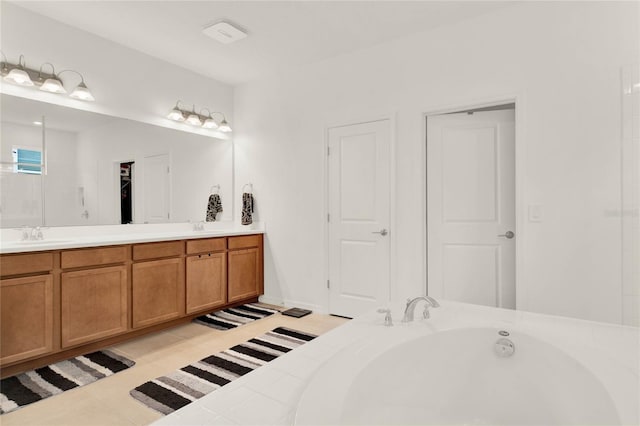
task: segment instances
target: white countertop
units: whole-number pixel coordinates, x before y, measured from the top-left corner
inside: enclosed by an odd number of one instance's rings
[[[80,248],[151,242],[219,237],[258,234],[264,234],[264,224],[260,223],[245,226],[233,223],[214,222],[205,224],[205,229],[201,231],[193,231],[193,224],[188,223],[168,224],[85,226],[43,228],[44,239],[37,241],[21,241],[22,231],[13,229],[2,229],[0,233],[0,254]]]

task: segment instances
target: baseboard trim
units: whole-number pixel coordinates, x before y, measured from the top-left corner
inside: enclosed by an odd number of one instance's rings
[[[324,307],[320,305],[307,303],[294,300],[290,299],[283,299],[266,295],[259,296],[259,302],[272,305],[278,306],[282,306],[288,308],[296,307],[310,310],[315,313],[324,314],[328,314],[328,310]]]
[[[259,297],[259,302],[276,306],[284,306],[284,301],[280,298],[271,297],[271,296],[262,295],[260,296]]]

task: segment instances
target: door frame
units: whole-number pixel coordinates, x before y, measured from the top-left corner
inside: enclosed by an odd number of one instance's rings
[[[427,119],[432,116],[458,112],[472,109],[489,107],[507,104],[515,104],[515,231],[516,235],[515,266],[516,310],[526,310],[526,288],[524,262],[524,253],[526,234],[526,189],[525,185],[526,167],[526,150],[524,124],[524,94],[517,94],[490,98],[462,101],[451,104],[428,107],[423,110],[422,117],[422,165],[421,169],[423,190],[421,192],[423,198],[422,207],[422,222],[424,226],[424,231],[422,244],[424,257],[423,262],[423,281],[425,285],[425,292],[428,291],[428,257],[427,240],[428,236],[427,213],[427,192],[428,188],[427,179]]]
[[[323,180],[324,184],[323,191],[324,255],[324,278],[323,282],[325,291],[324,311],[330,314],[330,290],[328,285],[330,274],[330,231],[328,217],[330,211],[329,196],[329,129],[386,120],[389,120],[389,164],[389,230],[389,302],[395,299],[398,293],[397,286],[392,285],[396,280],[397,275],[396,196],[396,156],[397,110],[389,113],[366,115],[326,122],[323,131],[323,137],[324,141],[322,154],[323,158]]]
[[[114,204],[113,213],[114,217],[119,218],[120,220],[116,223],[121,224],[121,198],[120,177],[120,163],[128,163],[130,162],[137,163],[136,158],[130,158],[122,161],[118,160],[114,160],[112,163],[112,183],[115,189],[114,192]],[[135,197],[132,200],[132,218],[134,224],[135,222],[135,215],[136,211],[135,206]],[[133,180],[131,184],[133,189],[134,184]],[[137,193],[135,196],[137,197]]]

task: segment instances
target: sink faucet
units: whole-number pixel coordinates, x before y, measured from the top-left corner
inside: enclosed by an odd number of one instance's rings
[[[30,227],[25,225],[18,229],[22,232],[21,241],[32,241],[43,240],[44,238],[42,230],[40,226]]]
[[[204,231],[204,225],[205,225],[203,221],[199,221],[199,222],[193,224],[193,231]]]
[[[414,320],[414,314],[415,308],[418,302],[422,300],[426,302],[425,308],[423,312],[423,318],[428,319],[430,316],[429,308],[431,307],[436,308],[440,306],[438,302],[433,298],[429,296],[422,296],[412,299],[407,299],[407,302],[402,322],[410,322]]]
[[[35,227],[31,229],[31,233],[29,239],[34,241],[38,240],[42,240],[44,239],[42,231],[40,227],[38,226]]]

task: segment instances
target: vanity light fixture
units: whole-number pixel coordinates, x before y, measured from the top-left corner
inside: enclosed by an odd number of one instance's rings
[[[166,117],[172,120],[179,122],[185,122],[194,126],[199,126],[206,129],[217,129],[222,132],[231,132],[232,130],[227,121],[225,115],[221,112],[212,112],[207,108],[202,108],[198,114],[194,105],[191,111],[184,109],[180,107],[180,102],[179,100]],[[219,114],[222,120],[218,121],[213,117]]]
[[[95,99],[85,84],[82,74],[74,70],[69,69],[56,73],[53,64],[47,62],[42,64],[38,70],[27,68],[23,55],[20,55],[17,65],[9,63],[3,52],[2,54],[4,60],[0,65],[0,71],[4,80],[10,83],[25,86],[38,86],[40,90],[47,92],[59,94],[66,94],[68,90],[64,87],[64,83],[60,76],[64,73],[74,73],[78,75],[81,81],[72,91],[69,95],[72,98],[87,101],[92,101]],[[51,72],[47,73],[42,70],[47,66],[51,67]]]

